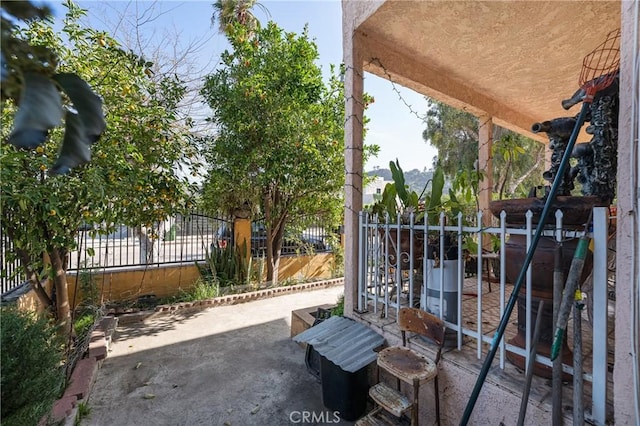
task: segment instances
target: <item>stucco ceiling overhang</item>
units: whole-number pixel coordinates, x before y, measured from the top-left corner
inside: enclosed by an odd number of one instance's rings
[[[360,53],[367,71],[384,78],[390,78],[407,87],[478,115],[491,115],[497,124],[546,142],[544,135],[530,133],[531,124],[557,117],[574,116],[579,112],[579,104],[568,111],[562,109],[561,100],[568,98],[579,88],[578,80],[584,57],[603,42],[609,32],[620,27],[620,3],[616,1],[585,2],[581,1],[425,1],[386,1],[358,26],[356,33]]]

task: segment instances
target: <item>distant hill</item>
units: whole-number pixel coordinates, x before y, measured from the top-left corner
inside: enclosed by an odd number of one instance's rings
[[[410,189],[415,191],[420,194],[429,180],[432,178],[433,172],[429,171],[421,171],[417,169],[411,170],[404,170],[405,180]],[[390,169],[386,169],[378,168],[365,173],[369,176],[378,176],[383,178],[384,180],[391,181],[392,177]]]

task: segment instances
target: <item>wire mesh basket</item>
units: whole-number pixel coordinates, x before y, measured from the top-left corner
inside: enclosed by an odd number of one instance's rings
[[[620,41],[620,29],[616,29],[608,34],[606,40],[584,58],[581,72],[579,80],[579,84],[586,94],[585,100],[590,101],[595,93],[609,86],[617,76],[619,71]]]

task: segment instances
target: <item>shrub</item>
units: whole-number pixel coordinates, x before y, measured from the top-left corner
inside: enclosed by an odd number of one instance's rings
[[[191,290],[184,294],[185,301],[190,301],[205,300],[217,297],[219,294],[219,288],[216,282],[209,282],[199,279]]]
[[[97,316],[95,311],[90,309],[86,309],[81,311],[74,321],[74,329],[79,341],[81,341],[85,339],[96,321]]]
[[[343,316],[344,314],[344,294],[341,294],[338,298],[336,306],[331,310],[331,315],[334,316]]]
[[[1,399],[1,417],[3,426],[20,425],[35,425],[50,409],[63,390],[64,380],[62,343],[55,330],[44,316],[38,316],[32,313],[22,312],[12,307],[0,310],[1,324],[0,332],[1,356],[1,379],[0,383]]]
[[[250,273],[250,262],[247,261],[247,245],[244,243],[237,247],[231,244],[228,244],[222,247],[216,244],[212,244],[205,254],[207,263],[203,266],[196,262],[202,278],[207,281],[216,280],[222,287],[247,284]]]

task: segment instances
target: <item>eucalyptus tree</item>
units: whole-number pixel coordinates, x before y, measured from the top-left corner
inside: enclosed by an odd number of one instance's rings
[[[306,28],[301,35],[285,32],[272,22],[254,31],[240,24],[229,26],[227,35],[232,48],[223,53],[221,67],[206,78],[203,94],[213,112],[211,119],[217,130],[207,149],[207,161],[210,167],[202,198],[212,210],[230,210],[247,204],[264,216],[267,230],[267,280],[277,283],[280,254],[286,225],[302,215],[322,214],[333,217],[338,224],[343,204],[344,168],[343,145],[344,123],[344,103],[343,86],[333,68],[328,83],[324,83],[321,70],[315,62],[318,58],[317,46],[310,40]]]
[[[50,19],[30,19],[25,26],[12,28],[11,38],[20,42],[6,45],[3,40],[3,56],[12,60],[20,57],[21,52],[4,51],[11,46],[31,46],[38,52],[49,52],[55,61],[44,61],[41,56],[26,53],[27,62],[9,64],[13,78],[6,87],[3,83],[2,114],[2,144],[0,144],[1,225],[16,251],[7,255],[19,258],[31,283],[42,302],[50,307],[66,331],[70,330],[70,308],[67,285],[68,253],[77,248],[76,239],[80,226],[85,223],[100,224],[105,233],[120,224],[130,225],[149,224],[161,220],[177,211],[188,202],[190,190],[188,182],[178,174],[176,164],[188,164],[193,151],[188,135],[175,127],[177,105],[184,92],[181,82],[175,77],[156,82],[149,78],[151,64],[138,56],[122,50],[116,41],[106,33],[82,26],[78,21],[86,12],[68,0],[65,5],[68,10],[62,24],[63,40]],[[65,150],[65,140],[70,137],[68,120],[65,135],[59,127],[57,119],[41,131],[42,142],[28,147],[21,147],[8,143],[20,124],[18,113],[27,105],[22,97],[3,95],[22,92],[27,70],[35,70],[41,78],[53,78],[56,74],[73,73],[95,91],[103,102],[107,126],[100,137],[93,137],[91,146],[81,152],[83,161],[76,161],[77,167],[66,167],[64,175],[57,166],[59,157],[78,155]],[[70,95],[63,105],[69,114],[82,109],[82,104]],[[55,290],[51,296],[43,290],[46,279],[53,281]],[[44,253],[50,262],[42,261]]]
[[[475,171],[475,165],[478,159],[478,119],[472,114],[440,102],[430,100],[425,120],[425,129],[423,133],[423,140],[438,149],[437,160],[449,177],[458,177],[460,182],[469,187],[476,185],[487,171]],[[492,149],[494,186],[493,190],[499,198],[514,196],[524,196],[529,188],[543,184],[542,174],[544,170],[544,145],[524,136],[495,125],[493,130],[494,140]]]

